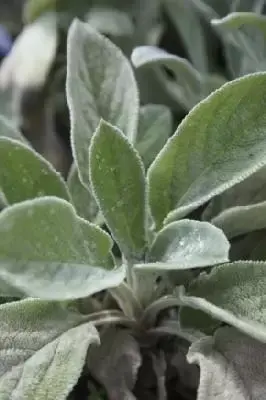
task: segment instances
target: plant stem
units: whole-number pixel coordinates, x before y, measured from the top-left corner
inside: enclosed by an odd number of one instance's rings
[[[131,288],[127,283],[124,282],[115,288],[109,289],[109,291],[120,307],[121,309],[128,318],[135,319],[139,319],[143,312],[143,310],[138,300],[134,294],[132,289]]]
[[[147,328],[153,327],[155,323],[159,312],[160,312],[168,308],[177,307],[181,305],[180,301],[177,297],[173,296],[165,296],[155,301],[145,309],[141,318],[140,322],[141,326],[142,324]]]
[[[195,331],[191,329],[187,329],[183,330],[180,325],[178,321],[173,321],[169,320],[164,323],[160,326],[151,329],[147,332],[148,334],[157,335],[166,335],[177,336],[191,343],[201,338],[205,335],[198,331]]]
[[[107,324],[120,324],[130,328],[135,327],[136,323],[135,321],[123,315],[124,314],[117,310],[106,310],[102,311],[90,314],[86,317],[86,321],[88,322],[92,322],[95,326],[101,326]]]

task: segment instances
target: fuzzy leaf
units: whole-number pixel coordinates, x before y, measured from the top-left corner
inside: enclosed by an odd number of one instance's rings
[[[230,399],[239,400],[263,400],[266,396],[266,387],[265,383],[266,367],[266,350],[265,345],[231,328],[226,327],[218,330],[214,337],[205,337],[192,344],[189,350],[187,357],[189,362],[199,364],[201,372],[197,400],[232,400]]]
[[[72,150],[78,167],[81,180],[87,187],[89,183],[88,158],[88,150],[91,138],[99,124],[100,120],[104,119],[122,130],[131,142],[135,140],[138,118],[139,101],[137,88],[134,76],[129,62],[119,49],[110,41],[91,28],[88,24],[75,20],[70,27],[68,35],[67,68],[67,99],[70,113],[71,123]]]
[[[141,364],[141,356],[139,347],[137,342],[127,331],[111,329],[107,329],[101,336],[101,345],[96,348],[91,348],[88,353],[87,364],[91,373],[105,388],[110,400],[133,400],[135,398],[131,392],[133,389],[136,381],[138,370]]]
[[[209,221],[224,211],[234,207],[254,205],[261,202],[266,201],[266,182],[265,178],[266,174],[266,167],[263,167],[243,181],[229,189],[220,195],[213,198],[204,211],[202,215],[203,219]]]
[[[221,230],[220,230],[208,223],[190,220],[181,220],[183,221],[174,222],[168,225],[158,233],[151,247],[148,257],[148,262],[152,262],[156,269],[156,262],[159,262],[158,267],[160,269],[160,264],[164,263],[164,269],[185,269],[203,267],[223,263],[228,261],[229,243]],[[149,263],[146,267],[149,268]]]
[[[86,356],[87,350],[90,344],[99,344],[98,333],[92,324],[77,325],[84,321],[84,316],[69,310],[60,303],[28,299],[23,301],[0,305],[1,326],[0,331],[1,362],[0,375],[0,396],[2,400],[27,400],[31,399],[38,400],[65,400],[76,383],[82,371]]]
[[[200,91],[200,77],[198,73],[190,63],[186,59],[170,54],[167,52],[154,46],[141,46],[135,48],[131,56],[132,63],[137,68],[150,66],[149,67],[154,67],[165,88],[173,98],[179,102],[185,109],[189,109],[195,105],[199,99],[198,98],[198,94]],[[171,70],[174,75],[174,80],[169,80],[165,71],[162,67],[165,67]]]
[[[78,215],[84,218],[89,221],[94,221],[97,215],[99,210],[96,202],[89,188],[84,186],[81,182],[79,177],[77,168],[75,164],[73,164],[70,170],[68,177],[68,181],[67,181],[70,193],[72,198],[72,202],[74,205]]]
[[[211,21],[213,25],[216,29],[225,43],[228,60],[230,64],[238,66],[237,72],[239,76],[253,72],[265,70],[265,44],[264,46],[266,35],[266,17],[255,12],[234,12],[221,19],[215,19]]]
[[[206,74],[202,75],[196,70],[188,60],[169,53],[155,46],[141,46],[134,49],[131,57],[133,65],[137,68],[150,66],[154,68],[162,84],[171,96],[174,99],[186,109],[189,110],[199,102],[203,98],[204,98],[215,89],[225,83],[225,80],[219,76]],[[165,70],[165,68],[171,71],[173,79],[169,79]]]
[[[266,226],[266,222],[264,217],[265,213],[266,187],[266,179],[265,181],[266,168],[264,167],[251,176],[220,195],[215,197],[209,204],[204,211],[202,217],[223,230],[229,238],[230,238],[258,230],[263,230]],[[240,257],[245,259],[247,258],[244,254]],[[257,260],[262,258],[253,258]]]
[[[142,158],[144,164],[146,168],[148,167],[162,148],[171,134],[172,124],[172,119],[171,114],[168,108],[164,106],[160,105],[150,105],[152,104],[141,107],[140,111],[140,115],[138,133],[137,137],[136,148]]]
[[[266,18],[264,15],[260,15],[252,12],[233,12],[220,19],[214,19],[211,21],[213,25],[232,29],[236,29],[240,28],[245,25],[249,25],[254,26],[261,30],[266,34]]]
[[[213,224],[223,230],[228,238],[230,239],[236,236],[238,236],[254,231],[264,229],[266,228],[266,202],[262,202],[257,204],[246,206],[236,206],[224,211],[217,216],[212,219],[212,224]]]
[[[238,261],[233,263],[220,266],[214,267],[210,274],[203,273],[196,279],[191,284],[186,294],[180,292],[179,295],[182,304],[189,307],[182,307],[180,316],[181,318],[181,324],[185,327],[192,327],[208,333],[212,332],[219,324],[219,320],[234,326],[245,333],[263,342],[266,342],[266,315],[264,310],[266,309],[265,287],[266,283],[266,263],[262,262],[246,261]]]
[[[42,198],[31,201],[27,201],[7,208],[0,213],[0,292],[7,295],[23,295],[48,299],[69,299],[85,297],[101,291],[118,285],[123,281],[125,274],[123,267],[113,269],[113,260],[111,254],[112,242],[109,235],[96,226],[89,223],[76,215],[72,206],[63,200],[55,198]]]
[[[12,204],[42,196],[56,196],[64,199],[69,200],[69,192],[61,176],[57,173],[49,162],[32,149],[16,140],[0,137],[0,188],[8,204]]]
[[[173,137],[170,138],[151,166],[148,172],[149,190],[149,200],[152,213],[157,225],[161,225],[166,217],[168,222],[181,218],[207,201],[246,178],[266,164],[266,141],[265,130],[266,118],[263,110],[266,105],[266,73],[258,73],[238,79],[225,85],[195,107],[181,123]]]
[[[102,120],[93,138],[90,149],[90,178],[95,196],[101,211],[114,237],[125,255],[130,258],[138,259],[142,257],[146,242],[145,238],[146,208],[145,183],[144,169],[139,156],[126,138],[118,129]]]

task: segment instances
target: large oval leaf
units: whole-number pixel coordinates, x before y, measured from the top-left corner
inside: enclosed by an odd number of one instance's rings
[[[13,204],[22,201],[42,196],[56,196],[68,200],[70,199],[69,193],[67,187],[62,178],[46,160],[36,152],[25,145],[16,140],[0,137],[0,190],[3,194],[7,204]]]
[[[137,87],[132,70],[128,61],[121,51],[109,40],[91,28],[88,24],[75,20],[70,27],[68,36],[67,67],[67,99],[70,112],[72,145],[73,152],[79,171],[80,177],[83,183],[88,185],[89,181],[88,162],[88,151],[90,140],[99,123],[102,118],[121,129],[132,143],[135,139],[138,120],[139,101]]]
[[[1,326],[0,331],[1,353],[0,386],[0,398],[4,400],[11,399],[27,400],[31,399],[40,400],[65,400],[77,382],[82,372],[89,344],[99,344],[99,335],[92,323],[82,324],[86,320],[83,315],[68,309],[60,302],[47,302],[34,299],[28,299],[23,301],[6,304],[0,307]]]
[[[151,166],[148,173],[149,187],[149,200],[153,216],[159,227],[167,216],[167,222],[181,218],[216,195],[220,193],[244,179],[266,164],[266,117],[264,110],[266,103],[266,73],[260,73],[247,76],[226,84],[195,107],[182,122],[173,136],[159,154]]]
[[[93,138],[90,149],[90,178],[95,196],[101,211],[112,233],[124,254],[131,259],[140,259],[143,254],[146,242],[146,234],[145,230],[146,220],[146,197],[144,168],[140,158],[136,151],[124,136],[118,129],[103,121],[102,120]]]
[[[187,356],[189,362],[198,364],[201,370],[199,387],[197,400],[227,400],[231,399],[238,400],[261,400],[266,398],[266,387],[265,383],[266,367],[266,346],[232,328],[226,327],[217,331],[213,337],[205,337],[194,343],[192,345]]]
[[[7,208],[0,214],[0,293],[5,295],[38,297],[45,299],[68,299],[85,297],[106,289],[120,284],[125,277],[124,268],[113,268],[113,259],[111,253],[112,241],[106,233],[96,226],[77,216],[72,205],[63,200],[55,198],[44,197],[30,201],[26,201]]]

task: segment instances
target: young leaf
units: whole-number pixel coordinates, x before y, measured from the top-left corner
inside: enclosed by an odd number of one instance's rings
[[[221,230],[220,230],[208,223],[190,220],[181,220],[183,221],[174,222],[168,225],[158,233],[151,247],[147,261],[153,263],[154,269],[156,269],[156,262],[158,262],[158,268],[161,269],[164,262],[164,269],[185,269],[203,267],[226,262],[228,261],[229,243]],[[146,268],[150,268],[148,263]],[[142,266],[145,268],[145,264]]]
[[[89,221],[93,222],[95,219],[99,211],[97,204],[89,188],[84,186],[81,182],[78,174],[78,170],[75,164],[73,164],[70,170],[67,181],[72,200],[78,215],[84,218]]]
[[[238,79],[225,85],[195,107],[182,122],[179,126],[174,136],[170,138],[149,169],[148,174],[150,207],[157,226],[161,225],[166,217],[168,222],[181,218],[207,201],[246,178],[266,164],[266,146],[265,127],[266,119],[263,111],[266,97],[266,73],[257,73]]]
[[[147,169],[148,167],[162,148],[171,134],[172,124],[172,119],[170,111],[167,107],[160,105],[153,105],[152,104],[141,107],[140,111],[140,115],[137,139],[136,140],[136,148],[142,158],[144,164]]]
[[[24,301],[11,303],[0,306],[0,316],[1,320],[0,335],[1,349],[0,392],[1,399],[11,399],[27,400],[31,398],[38,400],[65,400],[76,383],[82,371],[86,356],[87,350],[90,344],[99,344],[99,337],[95,327],[91,324],[78,325],[84,321],[84,316],[69,310],[60,303],[29,299]]]
[[[42,196],[56,196],[68,200],[70,198],[68,190],[62,178],[45,159],[32,149],[16,140],[0,137],[0,191],[2,191],[6,199],[8,204],[12,204]]]
[[[140,259],[143,255],[146,242],[145,228],[146,222],[146,209],[145,180],[144,169],[140,158],[135,150],[126,138],[118,129],[102,120],[93,138],[90,149],[90,178],[95,196],[101,211],[114,237],[117,241],[123,253],[130,259]]]
[[[239,400],[262,400],[266,395],[265,377],[266,373],[266,350],[265,345],[231,328],[225,327],[217,331],[214,337],[205,337],[192,344],[188,353],[187,358],[190,363],[197,363],[200,367],[201,373],[197,399],[200,400],[226,400],[230,399]]]
[[[89,349],[87,361],[87,365],[91,373],[105,388],[110,400],[121,400],[128,399],[133,400],[134,398],[131,392],[134,388],[137,377],[138,370],[141,364],[141,356],[139,347],[137,342],[127,331],[111,329],[107,329],[101,336],[101,344],[99,347]]]
[[[136,83],[131,67],[127,59],[117,47],[106,38],[91,28],[88,24],[75,20],[70,27],[68,35],[67,66],[67,99],[70,112],[71,124],[72,149],[82,183],[87,186],[89,182],[88,161],[88,150],[91,138],[99,124],[100,120],[104,119],[122,130],[131,142],[135,140],[138,118],[139,101]]]
[[[43,198],[24,202],[5,209],[0,215],[0,292],[7,295],[39,297],[45,299],[69,299],[85,297],[120,284],[126,275],[123,267],[113,269],[113,260],[111,254],[112,242],[109,235],[96,226],[89,223],[76,215],[72,206],[63,200],[55,198]]]
[[[234,326],[238,329],[263,342],[266,342],[266,314],[264,313],[265,303],[266,263],[262,262],[246,261],[239,261],[229,264],[225,264],[214,268],[210,274],[202,273],[198,278],[193,281],[188,290],[187,294],[179,293],[180,300],[184,306],[189,307],[182,307],[180,315],[182,325],[198,329],[208,333],[218,325],[217,320],[222,321]],[[208,315],[215,319],[215,321],[208,317]]]

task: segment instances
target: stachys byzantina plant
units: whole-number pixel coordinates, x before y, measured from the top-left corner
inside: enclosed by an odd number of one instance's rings
[[[260,399],[266,396],[265,365],[266,316],[264,311],[266,263],[254,261],[237,261],[230,263],[228,238],[221,229],[208,222],[196,219],[201,206],[245,182],[266,165],[266,73],[251,74],[227,84],[193,108],[170,138],[172,126],[171,115],[165,106],[151,105],[140,107],[136,82],[129,62],[117,47],[85,23],[75,20],[71,25],[68,36],[67,96],[71,120],[71,140],[74,162],[66,183],[50,164],[32,149],[22,136],[2,117],[0,129],[0,182],[1,192],[0,235],[0,291],[2,302],[0,309],[0,345],[1,349],[0,398],[4,400],[80,399],[74,388],[80,376],[87,381],[89,392],[84,398],[134,399],[154,392],[155,398],[166,399],[168,395],[170,366],[175,372],[175,395],[190,399],[197,386],[197,371],[185,363],[184,353],[191,343],[187,357],[189,362],[199,364],[201,372],[197,399]],[[149,365],[152,371],[148,378]]]

